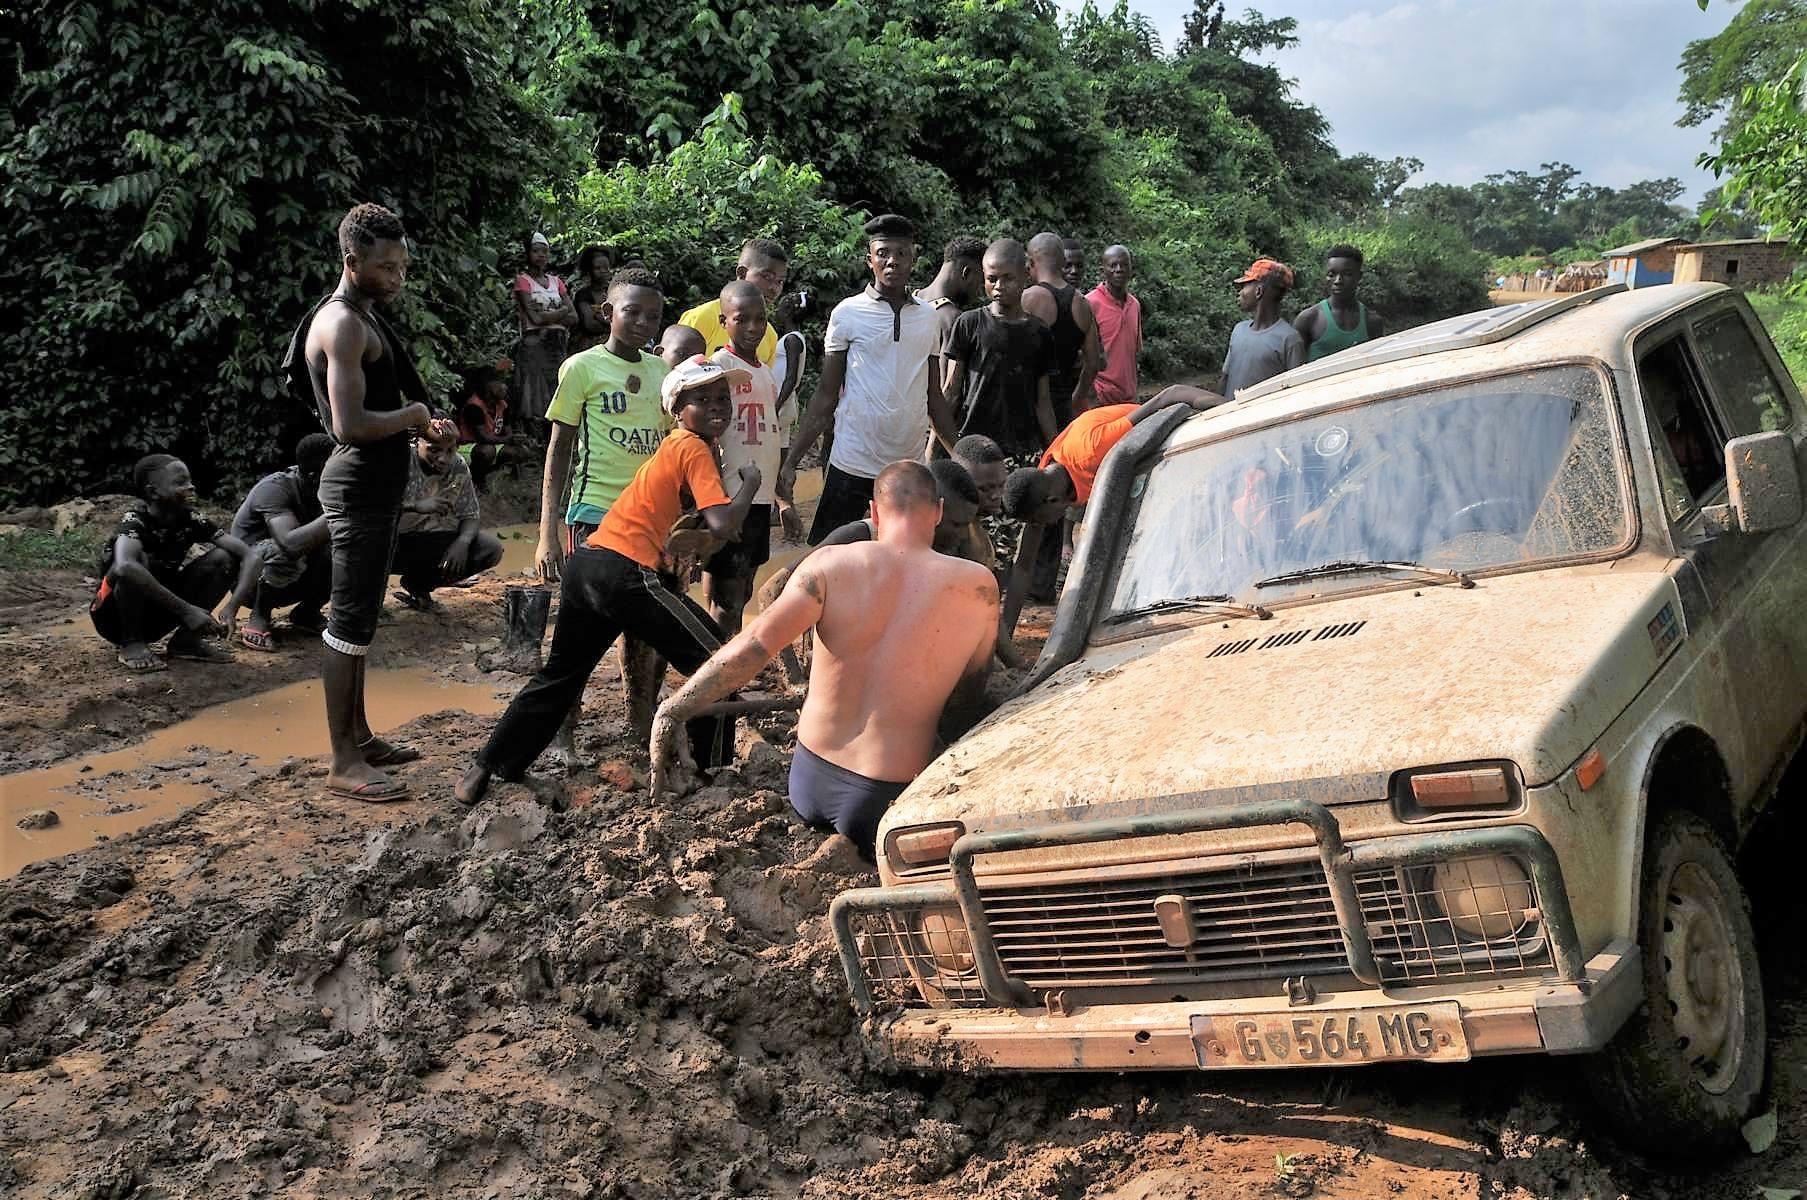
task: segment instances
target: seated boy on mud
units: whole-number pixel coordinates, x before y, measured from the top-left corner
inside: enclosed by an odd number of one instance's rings
[[[211,610],[232,590],[247,592],[255,583],[258,561],[243,542],[194,510],[195,489],[185,463],[165,453],[141,457],[134,469],[134,486],[141,499],[125,514],[104,549],[98,570],[102,578],[90,606],[91,620],[101,636],[118,648],[117,660],[131,673],[163,671],[166,665],[149,646],[172,631],[166,653],[169,658],[214,663],[234,661],[232,653],[219,640],[227,631],[222,615]],[[191,548],[204,545],[210,549],[188,562]]]

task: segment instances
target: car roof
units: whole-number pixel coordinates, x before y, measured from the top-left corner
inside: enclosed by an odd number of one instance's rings
[[[1619,362],[1630,333],[1670,314],[1731,290],[1716,283],[1687,283],[1627,290],[1619,285],[1471,313],[1396,333],[1327,357],[1239,391],[1236,399],[1184,424],[1173,440],[1187,442],[1222,431],[1227,426],[1251,426],[1303,415],[1376,395],[1545,363],[1586,358]]]

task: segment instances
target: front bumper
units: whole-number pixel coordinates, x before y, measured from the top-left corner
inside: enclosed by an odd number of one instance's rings
[[[1193,1036],[1193,1018],[1273,1012],[1277,998],[1268,995],[1250,999],[1146,1004],[1094,1004],[1057,1015],[1047,1009],[947,1009],[905,1012],[881,1025],[890,1055],[899,1065],[953,1071],[1018,1070],[1113,1071],[1199,1068],[1203,1063]],[[1636,1007],[1642,994],[1638,951],[1630,942],[1616,942],[1587,962],[1582,980],[1509,986],[1477,984],[1471,990],[1375,989],[1318,993],[1311,1004],[1283,1010],[1290,1016],[1320,1019],[1430,999],[1458,1003],[1466,1046],[1474,1056],[1525,1053],[1575,1054],[1600,1050]]]
[[[1322,805],[1302,800],[1282,800],[1017,831],[966,834],[952,848],[949,880],[848,892],[836,899],[830,914],[856,1008],[863,1014],[885,1016],[885,1037],[900,1060],[922,1065],[1019,1069],[1124,1069],[1199,1066],[1193,1018],[1273,1012],[1277,1003],[1271,986],[1248,998],[1179,999],[1158,1003],[1110,1003],[1093,990],[1070,998],[1059,992],[1039,996],[1007,971],[993,935],[974,865],[984,855],[1174,834],[1286,824],[1303,825],[1313,833],[1346,963],[1341,991],[1317,991],[1335,981],[1318,978],[1281,996],[1280,1008],[1302,1016],[1355,1013],[1422,1000],[1457,1006],[1472,1054],[1523,1052],[1576,1053],[1599,1048],[1635,1008],[1642,990],[1636,947],[1617,942],[1587,961],[1582,958],[1560,868],[1547,841],[1529,825],[1430,831],[1344,844],[1335,815]],[[1426,866],[1458,855],[1512,854],[1529,870],[1548,952],[1542,978],[1503,980],[1482,975],[1421,986],[1383,978],[1356,884],[1358,872]],[[910,978],[867,979],[871,956],[862,957],[860,922],[956,910],[965,928],[971,982],[958,994],[917,987],[915,1006],[894,1017],[885,1010]],[[920,983],[930,977],[906,962],[907,975]]]

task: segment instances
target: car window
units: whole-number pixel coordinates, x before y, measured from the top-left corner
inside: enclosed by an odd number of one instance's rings
[[[1734,309],[1711,316],[1695,328],[1695,340],[1709,380],[1720,403],[1721,411],[1732,436],[1787,429],[1792,421],[1784,391],[1771,372],[1766,359],[1741,315]]]
[[[1673,520],[1690,515],[1702,499],[1724,482],[1724,437],[1707,404],[1693,356],[1681,335],[1674,336],[1642,356],[1637,364],[1640,388],[1653,437],[1652,449],[1657,460],[1666,509]]]
[[[1375,584],[1373,573],[1313,573],[1350,562],[1410,561],[1459,571],[1527,567],[1537,562],[1609,553],[1628,542],[1630,528],[1615,425],[1601,374],[1587,367],[1563,365],[1456,383],[1251,429],[1179,449],[1150,469],[1142,485],[1104,619],[1174,598],[1219,595],[1247,603],[1319,597]]]

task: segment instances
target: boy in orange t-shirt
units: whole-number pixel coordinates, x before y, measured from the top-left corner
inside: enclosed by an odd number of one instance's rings
[[[607,649],[622,632],[642,640],[685,674],[697,670],[723,642],[722,630],[690,597],[666,587],[658,572],[673,525],[690,501],[710,533],[726,539],[735,536],[762,481],[756,466],[742,467],[732,500],[724,489],[714,444],[732,420],[732,386],[747,374],[699,356],[676,365],[663,380],[662,397],[678,425],[635,475],[592,534],[568,560],[562,573],[559,616],[545,665],[512,702],[454,792],[464,805],[480,802],[492,777],[517,781],[551,741],[563,716],[577,700]],[[714,718],[700,718],[693,732],[705,737],[716,725]]]

